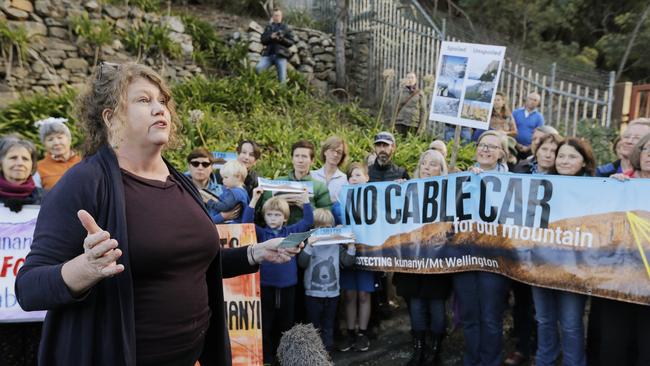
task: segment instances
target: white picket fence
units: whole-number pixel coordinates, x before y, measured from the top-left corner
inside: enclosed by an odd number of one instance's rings
[[[348,32],[371,32],[373,41],[370,53],[370,65],[369,76],[374,83],[374,97],[379,103],[385,95],[385,105],[392,106],[399,93],[400,81],[408,72],[413,71],[419,76],[420,87],[424,88],[425,75],[435,75],[441,40],[464,42],[463,40],[444,34],[444,26],[438,26],[420,9],[414,0],[409,7],[397,0],[348,0]],[[547,70],[540,70],[521,62],[516,62],[509,58],[507,53],[498,89],[506,94],[512,109],[522,106],[530,92],[538,92],[543,99],[539,108],[545,117],[546,123],[555,127],[567,134],[576,135],[578,121],[590,118],[603,127],[612,127],[611,112],[613,97],[614,77],[613,72],[609,74],[609,80],[597,86],[587,76],[573,77],[571,81],[561,79],[556,70],[556,64],[548,65]],[[334,28],[336,0],[284,0],[283,3],[291,7],[297,7],[299,3],[304,5],[301,9],[311,11],[314,16],[322,22],[327,20]],[[391,79],[384,78],[384,70],[393,70],[395,77]],[[417,11],[426,22],[416,21],[412,15],[412,11]]]

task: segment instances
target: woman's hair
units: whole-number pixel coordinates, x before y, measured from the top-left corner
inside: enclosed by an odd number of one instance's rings
[[[548,143],[553,143],[559,146],[563,140],[562,141],[562,137],[556,134],[547,134],[549,135],[545,135],[542,139],[540,139],[538,146],[538,150],[543,144]]]
[[[502,97],[503,103],[503,105],[499,110],[493,109],[493,114],[496,112],[497,115],[502,116],[511,116],[512,114],[508,106],[508,99],[504,93],[499,91],[498,91],[494,94]]]
[[[36,171],[38,155],[35,145],[30,141],[21,137],[20,135],[16,134],[10,134],[0,138],[0,162],[4,159],[6,155],[12,148],[17,147],[22,147],[26,149],[29,153],[32,161],[32,169],[31,174],[34,174]],[[2,175],[2,171],[0,168],[0,175]]]
[[[85,134],[83,149],[86,155],[94,154],[101,146],[109,143],[109,138],[116,136],[124,123],[123,118],[125,114],[127,105],[127,93],[129,85],[138,78],[144,78],[159,87],[161,93],[166,100],[166,106],[170,113],[170,133],[167,148],[179,146],[177,134],[182,126],[176,112],[175,102],[173,100],[171,90],[159,74],[147,66],[131,62],[122,64],[101,63],[92,74],[86,87],[80,94],[77,101],[77,115]],[[114,123],[109,130],[101,115],[105,109],[110,109],[120,123]]]
[[[499,131],[493,130],[489,130],[482,133],[479,137],[477,141],[477,145],[481,143],[482,139],[488,136],[493,136],[498,138],[502,152],[501,156],[498,160],[498,163],[505,164],[508,160],[508,154],[509,156],[508,147],[508,143],[507,136],[503,133]]]
[[[279,196],[274,196],[268,200],[263,204],[262,211],[264,214],[268,211],[274,210],[275,211],[280,211],[284,215],[285,221],[288,220],[290,213],[290,209],[289,205],[285,199]]]
[[[641,170],[640,164],[641,150],[648,141],[650,141],[650,132],[641,138],[634,146],[629,158],[632,166],[636,172]]]
[[[576,176],[583,175],[594,176],[596,167],[596,165],[592,149],[590,144],[584,140],[574,137],[566,137],[558,146],[558,153],[562,146],[567,145],[573,147],[583,158],[585,165],[581,171],[576,174]]]
[[[358,162],[354,162],[349,165],[346,173],[349,179],[355,169],[360,169],[367,178],[368,176],[368,168],[367,164]]]
[[[248,173],[246,168],[243,164],[236,160],[227,161],[223,166],[220,171],[221,175],[228,174],[235,176],[241,179],[242,183],[244,181]]]
[[[261,149],[257,143],[251,140],[243,140],[239,142],[237,146],[236,151],[239,155],[239,152],[240,154],[244,144],[250,144],[252,147],[253,151],[253,155],[257,161],[261,156]]]
[[[327,209],[321,208],[317,208],[319,209],[314,210],[313,214],[314,218],[314,227],[318,228],[321,227],[333,227],[335,224],[335,220],[333,215],[331,211]]]
[[[200,157],[202,158],[206,158],[210,160],[210,162],[213,162],[213,156],[207,149],[203,148],[194,148],[187,157],[186,160],[189,164],[192,160]]]
[[[325,162],[325,154],[326,150],[330,149],[334,149],[340,146],[343,152],[340,160],[338,164],[339,167],[344,164],[347,158],[348,154],[348,146],[345,140],[337,136],[331,136],[322,143],[320,155],[322,161]]]
[[[440,165],[441,175],[448,175],[448,168],[444,157],[439,151],[435,150],[425,150],[420,156],[419,161],[414,173],[415,178],[420,178],[420,167],[423,162],[425,158],[430,157]]]
[[[536,128],[534,129],[546,134],[551,134],[560,135],[560,133],[553,127],[549,125],[543,125]]]
[[[35,126],[39,127],[39,133],[40,141],[44,144],[47,137],[52,134],[63,134],[67,136],[71,141],[71,133],[69,129],[65,124],[66,118],[53,118],[51,117],[46,119],[35,122]]]

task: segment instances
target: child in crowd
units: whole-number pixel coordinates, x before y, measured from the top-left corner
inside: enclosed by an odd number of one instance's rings
[[[369,348],[369,340],[366,334],[371,310],[371,298],[370,294],[375,291],[375,280],[372,272],[353,269],[342,269],[340,275],[340,285],[343,292],[347,329],[347,334],[340,345],[339,350],[344,352],[353,349],[360,351],[367,351]],[[368,182],[369,178],[368,172],[366,164],[356,162],[349,165],[347,173],[349,184],[363,184]],[[358,332],[354,333],[358,324]]]
[[[306,311],[308,320],[319,330],[327,352],[333,352],[333,333],[337,306],[340,292],[339,279],[339,267],[350,267],[354,264],[355,250],[355,244],[341,245],[329,245],[313,246],[309,243],[299,255],[298,260],[300,267],[305,268],[304,282]],[[314,227],[319,228],[334,227],[334,217],[330,210],[319,208],[314,211]]]
[[[239,203],[244,207],[248,205],[249,200],[247,192],[244,187],[244,181],[247,175],[247,169],[243,164],[235,160],[224,163],[220,171],[221,176],[223,180],[223,187],[222,194],[207,201],[206,205],[212,219],[215,224],[228,223],[241,223],[241,216],[229,221],[225,221],[221,213],[222,212],[233,210]]]
[[[272,364],[282,333],[290,329],[294,324],[295,290],[297,282],[297,266],[296,259],[294,256],[288,263],[280,264],[264,263],[260,265],[263,343],[264,363]],[[262,208],[263,215],[266,227],[256,226],[257,241],[260,242],[279,237],[285,237],[289,234],[308,231],[313,224],[313,210],[306,190],[302,197],[303,207],[303,218],[293,225],[285,226],[289,217],[290,209],[287,201],[279,196],[273,197],[265,202]],[[258,187],[253,190],[253,196],[251,202],[244,209],[242,223],[254,223],[255,208],[263,192],[262,188]]]

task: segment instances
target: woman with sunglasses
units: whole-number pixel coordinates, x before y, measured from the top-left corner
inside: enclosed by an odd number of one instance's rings
[[[460,305],[460,315],[465,340],[464,365],[498,366],[502,365],[503,331],[503,315],[507,305],[507,298],[510,285],[510,280],[506,277],[495,273],[479,271],[470,271],[453,274],[453,289]],[[507,173],[508,169],[506,164],[508,151],[506,135],[499,131],[487,130],[477,139],[476,164],[470,168],[471,172],[477,174],[484,172]]]
[[[228,249],[219,247],[219,237],[198,192],[190,180],[171,166],[162,156],[164,149],[176,146],[179,122],[170,90],[160,76],[148,67],[133,63],[120,65],[102,63],[79,99],[79,120],[85,130],[85,158],[62,178],[41,207],[30,252],[16,279],[16,296],[24,310],[47,310],[39,354],[39,364],[92,366],[125,365],[191,366],[200,358],[201,365],[230,365],[232,361],[224,311],[222,278],[256,272],[261,261],[286,262],[299,250],[277,248],[281,239],[270,240],[253,246]]]

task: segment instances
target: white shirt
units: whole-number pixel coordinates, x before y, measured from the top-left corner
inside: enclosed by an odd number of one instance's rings
[[[339,197],[339,193],[344,185],[348,184],[347,176],[338,168],[328,182],[326,179],[325,166],[320,169],[311,171],[311,175],[313,179],[324,183],[327,187],[329,191],[331,202],[337,202]]]

